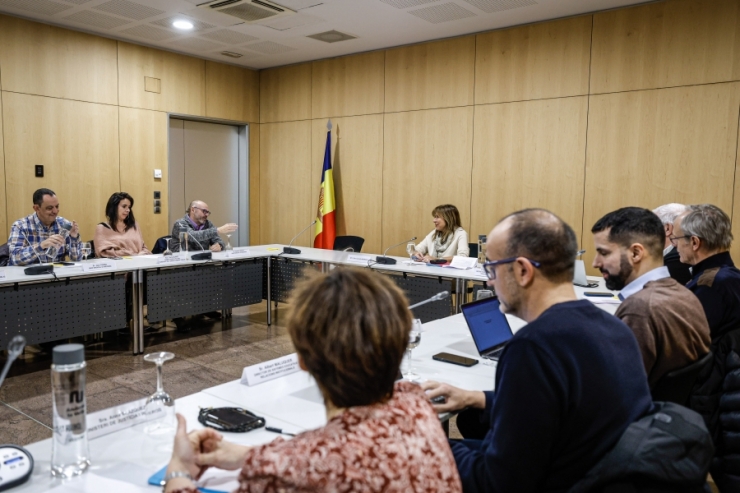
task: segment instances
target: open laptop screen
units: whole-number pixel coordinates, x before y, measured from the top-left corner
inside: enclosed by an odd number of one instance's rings
[[[492,297],[479,300],[462,305],[462,311],[479,353],[484,353],[508,341],[514,335],[505,316],[499,309],[500,302],[497,297]]]

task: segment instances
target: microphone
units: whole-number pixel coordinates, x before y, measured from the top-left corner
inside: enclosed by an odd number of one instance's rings
[[[29,275],[39,275],[50,274],[54,275],[54,267],[52,263],[44,263],[36,252],[35,248],[28,239],[21,228],[19,231],[35,256],[39,262],[39,265],[35,266],[31,266],[24,269],[24,274]],[[49,253],[46,253],[47,258]],[[25,346],[25,339],[24,344]]]
[[[398,262],[394,259],[386,256],[387,252],[391,249],[408,242],[413,241],[417,239],[416,235],[415,237],[400,242],[387,248],[382,256],[376,256],[376,263],[380,264],[391,265],[395,264]]]
[[[408,307],[410,311],[415,308],[428,303],[437,301],[445,299],[450,296],[450,291],[442,291],[429,298],[425,300],[415,304]]]
[[[191,260],[212,260],[212,251],[206,251],[200,242],[191,234],[187,234],[187,238],[191,239],[196,242],[203,252],[203,253],[194,254],[191,256]]]
[[[291,241],[288,246],[283,248],[283,254],[293,254],[297,255],[301,253],[301,250],[291,247],[294,241],[302,234],[312,226],[316,224],[317,220],[318,219],[314,219],[309,225],[298,233]]]

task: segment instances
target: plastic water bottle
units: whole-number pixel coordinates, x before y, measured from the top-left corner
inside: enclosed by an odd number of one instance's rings
[[[85,390],[86,368],[84,348],[81,344],[65,344],[54,347],[51,369],[53,405],[53,428],[51,472],[54,477],[70,478],[84,473],[90,465],[87,435]]]

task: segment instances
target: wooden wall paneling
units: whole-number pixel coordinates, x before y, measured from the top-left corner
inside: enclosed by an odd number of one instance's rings
[[[312,63],[303,64],[264,70],[260,70],[260,123],[306,120],[311,119],[311,81]]]
[[[262,244],[279,243],[288,244],[290,240],[311,222],[315,216],[315,205],[311,203],[311,122],[307,121],[260,124],[260,240]],[[294,244],[306,246],[312,245],[312,236],[307,230]]]
[[[188,115],[205,116],[205,60],[118,41],[119,102],[121,106],[169,112]],[[161,93],[145,92],[145,77],[153,77],[161,80]]]
[[[249,134],[249,204],[250,244],[254,245],[258,245],[262,244],[260,240],[261,236],[260,231],[261,218],[260,211],[260,125],[256,123],[250,123],[248,128]]]
[[[593,258],[592,225],[604,214],[623,206],[638,206],[652,209],[664,203],[675,202],[690,204],[709,202],[729,212],[732,206],[740,99],[740,82],[592,96],[590,101],[586,172],[586,191],[584,201],[584,247],[590,251],[585,256],[588,265]]]
[[[480,234],[487,235],[498,221],[507,214],[524,208],[541,207],[552,211],[569,224],[580,234],[582,220],[585,148],[588,104],[587,96],[476,106],[472,180],[471,239]]]
[[[135,216],[141,228],[147,247],[151,250],[158,238],[170,234],[171,228],[168,218],[169,213],[168,172],[168,118],[165,112],[127,108],[120,108],[120,163],[121,190],[130,193],[135,201],[134,208]],[[153,211],[154,191],[161,191],[161,212],[157,215]],[[162,179],[154,179],[154,169],[162,169]]]
[[[735,0],[670,0],[646,5],[594,14],[593,43],[591,73],[591,93],[599,93],[729,81],[740,79],[740,3]]]
[[[2,69],[2,88],[7,91],[110,104],[118,103],[116,41],[101,37],[82,33],[12,17],[0,15],[0,65]]]
[[[386,50],[385,79],[385,112],[391,112],[472,105],[474,101],[475,43],[475,36],[468,36],[441,41]]]
[[[32,213],[32,194],[36,189],[44,187],[55,191],[60,201],[60,216],[79,223],[82,239],[93,239],[95,224],[105,219],[105,206],[110,195],[120,189],[119,173],[118,108],[114,106],[3,92],[3,109],[8,217],[11,222]],[[44,164],[45,177],[39,179],[34,176],[34,164]]]
[[[332,119],[332,163],[335,186],[337,235],[351,235],[360,236],[366,239],[362,251],[373,253],[381,252],[381,229],[383,149],[383,115],[368,115],[362,116]],[[326,119],[317,119],[312,121],[311,198],[311,205],[317,210],[326,141]]]
[[[312,118],[319,118],[360,115],[382,113],[384,105],[384,73],[385,51],[377,51],[369,53],[313,62],[312,73]]]
[[[567,19],[496,31],[477,35],[476,46],[475,104],[528,100],[588,94],[588,86],[592,16],[581,16]]]
[[[2,100],[2,94],[0,91],[0,244],[5,243],[9,236],[10,224],[7,215],[6,189],[5,172],[5,163],[3,143],[3,123]]]
[[[456,205],[460,212],[463,227],[469,231],[470,225],[470,209],[473,127],[473,107],[457,108],[386,114],[384,124],[383,198],[382,217],[382,248],[415,235],[420,242],[433,228],[431,212],[437,205],[449,203]],[[401,245],[389,254],[405,255],[405,249]]]
[[[243,122],[259,122],[259,73],[253,70],[219,63],[211,61],[205,61],[205,101],[206,117],[219,118]]]

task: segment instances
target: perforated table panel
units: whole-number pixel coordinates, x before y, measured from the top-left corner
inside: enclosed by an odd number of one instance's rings
[[[126,304],[126,274],[104,276],[27,284],[0,288],[0,347],[5,348],[12,337],[19,334],[25,337],[28,344],[33,344],[52,341],[127,327]]]
[[[311,263],[290,260],[283,258],[272,258],[271,273],[271,297],[273,302],[287,302],[294,287],[297,280],[304,276],[305,269],[310,268]],[[266,276],[263,281],[264,291],[266,295]]]
[[[425,300],[442,291],[447,291],[452,292],[452,281],[448,279],[422,277],[420,276],[407,276],[392,274],[386,274],[391,276],[396,283],[405,293],[408,298],[411,305]],[[453,314],[452,296],[447,299],[428,303],[414,309],[413,311],[415,318],[419,318],[423,323],[447,317]]]
[[[260,259],[232,263],[201,265],[190,265],[177,268],[159,269],[145,271],[145,303],[148,308],[147,319],[152,322],[252,304],[260,303],[263,297],[262,284],[264,262]]]

